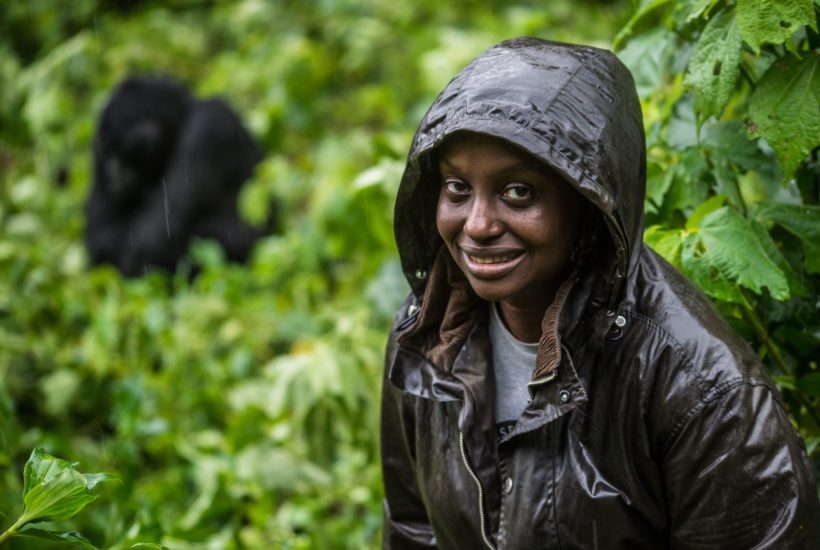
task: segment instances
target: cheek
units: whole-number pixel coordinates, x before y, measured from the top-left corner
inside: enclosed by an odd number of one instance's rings
[[[550,208],[540,212],[534,217],[528,220],[532,242],[544,254],[552,257],[552,261],[563,262],[564,256],[569,257],[572,245],[575,240],[579,224],[574,209],[570,208],[563,210]]]
[[[457,227],[458,225],[455,208],[449,202],[439,199],[436,210],[436,227],[439,234],[448,245],[454,238],[458,231]]]

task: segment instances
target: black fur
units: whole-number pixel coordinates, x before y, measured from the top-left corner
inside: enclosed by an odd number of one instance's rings
[[[241,220],[237,211],[237,195],[262,156],[256,144],[226,103],[216,99],[198,101],[181,85],[162,78],[132,78],[120,83],[103,112],[94,142],[94,181],[86,206],[85,240],[93,264],[111,263],[127,276],[140,276],[150,266],[174,271],[178,261],[187,251],[190,239],[195,236],[214,239],[221,243],[229,260],[242,262],[246,259],[254,242],[263,233]]]

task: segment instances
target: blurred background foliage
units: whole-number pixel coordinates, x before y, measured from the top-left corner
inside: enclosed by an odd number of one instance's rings
[[[775,377],[816,465],[820,438],[820,334],[817,128],[817,77],[774,78],[769,71],[817,66],[816,2],[787,0],[788,14],[776,14],[776,34],[753,9],[768,3],[724,0],[555,0],[548,2],[392,0],[241,1],[29,0],[0,3],[0,531],[20,513],[23,463],[36,446],[95,471],[113,472],[123,481],[66,524],[103,548],[127,548],[138,542],[157,542],[174,549],[271,548],[373,548],[379,545],[381,511],[378,457],[378,401],[384,341],[393,311],[406,292],[392,237],[392,202],[415,126],[435,95],[468,60],[499,40],[522,34],[611,47],[617,34],[621,56],[634,72],[645,114],[649,152],[647,240],[696,281],[759,353]],[[170,73],[188,83],[199,96],[220,95],[235,107],[266,153],[240,200],[245,218],[261,223],[271,196],[281,199],[282,232],[260,241],[248,266],[226,265],[216,244],[197,241],[190,252],[203,269],[192,281],[184,264],[175,275],[124,280],[111,268],[89,270],[82,240],[84,198],[90,186],[91,139],[109,90],[127,74]],[[780,136],[754,109],[802,78],[809,79],[802,96],[787,98],[783,112],[796,111],[805,123]],[[14,538],[10,548],[43,548]]]
[[[140,541],[161,543],[173,549],[273,548],[375,548],[380,544],[381,488],[378,460],[378,406],[384,345],[390,321],[406,291],[392,237],[392,202],[415,127],[435,95],[467,61],[495,42],[521,34],[606,45],[629,14],[628,3],[561,0],[545,5],[539,2],[345,0],[289,1],[29,1],[0,3],[0,458],[0,532],[20,514],[23,463],[36,446],[79,464],[85,470],[114,472],[123,482],[102,488],[102,497],[65,523],[102,548],[127,548]],[[91,184],[91,143],[97,119],[112,89],[126,74],[171,73],[190,85],[200,97],[219,95],[233,104],[266,153],[240,200],[244,216],[262,223],[271,195],[281,198],[281,233],[260,241],[247,267],[225,264],[215,244],[198,241],[191,251],[204,270],[191,282],[183,265],[177,274],[124,280],[111,268],[89,270],[82,238],[84,201]],[[43,543],[12,539],[11,548],[41,548]]]

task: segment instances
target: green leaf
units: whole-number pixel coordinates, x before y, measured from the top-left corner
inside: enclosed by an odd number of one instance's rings
[[[811,396],[820,397],[820,372],[814,372],[803,376],[797,380],[796,385],[801,392]]]
[[[813,0],[738,0],[737,7],[737,23],[744,41],[753,49],[756,54],[760,54],[760,46],[765,43],[778,44],[786,43],[787,48],[792,48],[791,37],[800,26],[807,25],[817,30],[814,14]]]
[[[800,164],[820,142],[820,69],[820,54],[813,52],[808,54],[801,60],[791,57],[782,59],[774,63],[760,80],[750,99],[749,108],[749,116],[752,122],[750,129],[751,135],[763,137],[774,149],[783,167],[783,174],[786,181],[792,178]]]
[[[699,282],[704,284],[704,291],[710,292],[709,281],[713,281],[722,294],[726,291],[724,281],[728,281],[750,289],[760,295],[765,286],[774,298],[780,300],[788,299],[790,295],[789,288],[785,275],[766,252],[765,247],[761,244],[747,219],[730,207],[723,207],[705,216],[701,222],[697,232],[699,243],[691,243],[688,248],[685,243],[682,259],[686,270],[691,271]]]
[[[790,375],[773,375],[772,379],[777,385],[780,390],[784,389],[795,390],[795,383],[793,375],[789,374]]]
[[[683,242],[683,233],[679,230],[663,230],[660,226],[656,225],[647,229],[644,235],[644,239],[645,243],[661,256],[674,265],[681,266],[681,250]]]
[[[705,216],[718,209],[723,206],[726,200],[726,195],[716,195],[708,199],[695,209],[695,210],[687,221],[685,226],[687,230],[696,230]]]
[[[652,199],[662,206],[661,212],[668,216],[675,210],[687,213],[708,199],[710,191],[709,174],[703,156],[697,147],[688,147],[680,157],[677,163],[668,168],[667,175],[670,181],[666,185],[665,193],[658,198],[652,196]]]
[[[620,48],[622,42],[629,37],[632,33],[634,25],[638,23],[642,19],[651,12],[669,2],[669,0],[642,0],[637,10],[623,28],[619,31],[614,40],[613,46],[616,50]]]
[[[14,535],[20,537],[30,538],[77,546],[90,550],[97,550],[97,548],[77,531],[63,532],[52,531],[45,529],[28,526],[22,529]]]
[[[37,448],[32,453],[24,468],[24,510],[20,520],[21,524],[37,520],[60,520],[70,518],[97,497],[89,491],[99,482],[115,479],[107,474],[96,474],[84,475],[76,470],[77,463],[72,463],[49,455],[42,448]]]
[[[809,291],[803,283],[802,279],[794,270],[777,245],[764,225],[756,219],[751,219],[750,223],[758,239],[768,255],[784,273],[788,282],[791,294],[799,296],[806,296]]]
[[[708,12],[721,0],[697,0],[686,19],[687,22],[691,22],[692,20],[696,19],[702,15],[708,16]]]
[[[820,206],[814,205],[798,205],[782,203],[769,202],[760,204],[753,214],[760,222],[772,222],[776,223],[800,239],[803,245],[804,254],[804,263],[806,270],[810,273],[820,273]]]
[[[695,91],[695,101],[694,105],[698,120],[702,121],[710,116],[719,116],[734,90],[740,67],[740,57],[742,42],[739,30],[732,13],[724,9],[708,22],[697,43],[691,57],[685,83],[693,86]]]
[[[714,264],[703,258],[703,247],[697,234],[690,234],[685,236],[681,250],[681,267],[685,274],[702,290],[711,297],[721,301],[735,303],[744,304],[745,300],[736,282],[732,281],[729,277]]]
[[[767,167],[773,164],[772,159],[764,154],[759,147],[756,140],[749,139],[745,132],[743,123],[738,120],[729,120],[716,123],[710,123],[704,126],[700,135],[700,146],[706,150],[715,162],[727,162],[743,170],[754,170],[761,172]]]
[[[677,36],[666,27],[659,27],[635,36],[618,54],[619,59],[628,67],[633,77],[638,94],[641,99],[648,99],[662,86],[664,78],[667,74],[673,62],[673,55],[679,51]]]
[[[806,438],[806,449],[807,455],[811,457],[816,449],[820,443],[820,436],[810,437]]]

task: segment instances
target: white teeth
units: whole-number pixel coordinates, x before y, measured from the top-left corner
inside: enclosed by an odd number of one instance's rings
[[[509,254],[507,255],[491,257],[482,257],[474,256],[470,255],[469,258],[474,262],[480,264],[490,264],[503,263],[509,261],[513,259],[518,256],[515,254]]]

